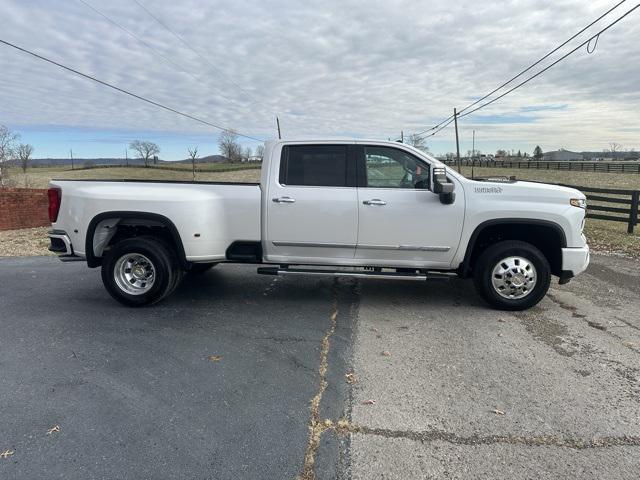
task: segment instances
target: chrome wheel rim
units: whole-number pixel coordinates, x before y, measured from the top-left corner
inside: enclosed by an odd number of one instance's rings
[[[145,255],[134,253],[129,253],[122,256],[116,261],[114,269],[114,278],[117,285],[122,291],[132,295],[140,295],[149,291],[152,287],[155,281],[156,275],[155,268],[152,262]]]
[[[521,299],[529,295],[533,290],[537,282],[537,273],[533,264],[527,258],[516,256],[501,259],[495,266],[492,272],[492,284],[494,289],[501,297],[509,299]]]

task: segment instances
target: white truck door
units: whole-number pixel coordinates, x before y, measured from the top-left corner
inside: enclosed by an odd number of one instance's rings
[[[335,263],[341,259],[353,260],[356,245],[358,222],[358,213],[354,146],[349,144],[283,145],[278,172],[271,173],[266,198],[266,238],[263,244],[266,261],[289,263]],[[276,167],[277,159],[273,159],[272,169]]]
[[[434,268],[445,268],[450,265],[459,243],[464,219],[464,193],[460,187],[456,188],[457,199],[452,205],[445,205],[440,202],[439,197],[430,190],[430,165],[407,151],[395,147],[365,145],[358,150],[358,191],[359,229],[356,256],[364,264]]]

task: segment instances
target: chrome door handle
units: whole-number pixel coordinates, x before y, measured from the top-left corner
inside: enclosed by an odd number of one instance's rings
[[[378,199],[370,199],[372,200],[367,200],[363,201],[363,204],[366,205],[377,205],[382,206],[386,205],[386,202],[382,200]]]
[[[284,197],[278,197],[271,199],[276,203],[295,203],[295,199],[286,196]]]

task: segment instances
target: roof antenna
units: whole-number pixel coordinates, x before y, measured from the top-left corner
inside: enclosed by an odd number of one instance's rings
[[[276,117],[277,126],[278,134],[278,138],[281,139],[281,132],[279,119],[280,118]]]

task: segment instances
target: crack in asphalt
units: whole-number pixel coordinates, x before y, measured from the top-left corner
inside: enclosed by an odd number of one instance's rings
[[[328,366],[328,357],[331,339],[336,329],[338,312],[338,282],[335,278],[331,289],[332,303],[332,309],[330,317],[330,324],[322,340],[321,345],[320,362],[318,370],[319,378],[319,386],[316,394],[312,399],[310,403],[309,435],[302,471],[298,478],[301,480],[315,480],[315,475],[314,465],[322,434],[328,428],[333,424],[330,420],[321,421],[319,413],[319,409],[323,394],[328,384],[326,377]]]
[[[590,320],[588,320],[586,315],[577,313],[578,308],[567,303],[548,292],[547,296],[550,300],[564,310],[572,313],[572,317],[580,319],[584,319],[589,327],[602,331],[619,340],[623,340],[623,338],[613,333],[605,326],[600,323]],[[622,322],[629,327],[640,331],[640,328],[616,315],[616,319]],[[627,345],[623,343],[624,346],[637,353],[637,350],[631,346]]]
[[[420,432],[412,431],[383,429],[339,423],[335,427],[337,432],[348,433],[356,433],[379,436],[390,438],[404,438],[424,443],[428,442],[441,441],[457,445],[473,446],[479,445],[505,444],[531,446],[552,446],[579,450],[623,446],[640,446],[640,436],[606,436],[587,439],[581,439],[573,437],[547,436],[493,435],[480,436],[480,435],[463,436],[439,430],[432,430]]]
[[[559,354],[566,357],[572,357],[576,352],[565,348],[566,344],[565,338],[569,338],[568,327],[555,322],[546,316],[542,310],[538,307],[534,307],[533,311],[515,312],[515,317],[520,319],[526,330],[536,339],[546,344]]]

